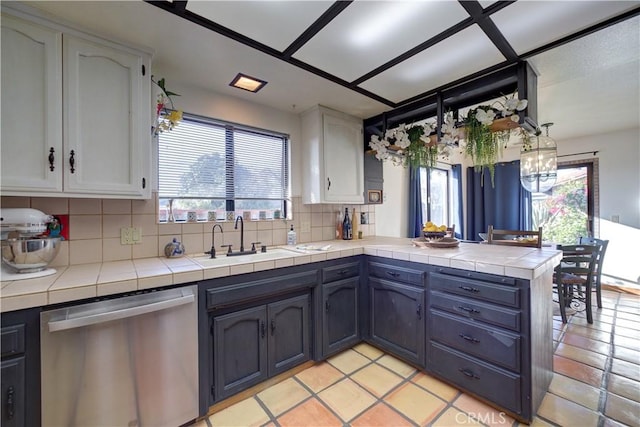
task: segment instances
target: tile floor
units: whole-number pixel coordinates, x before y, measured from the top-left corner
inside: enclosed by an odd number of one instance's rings
[[[197,422],[193,427],[252,426],[285,427],[320,426],[324,427],[349,425],[359,427],[388,426],[474,426],[491,425],[520,426],[518,422],[468,395],[365,343],[356,346],[223,410]],[[640,296],[608,291],[603,291],[603,309],[594,309],[594,324],[588,325],[585,314],[578,312],[563,325],[559,317],[554,318],[554,378],[532,424],[536,426],[572,426],[589,427],[640,426],[640,345],[637,337],[640,332]]]

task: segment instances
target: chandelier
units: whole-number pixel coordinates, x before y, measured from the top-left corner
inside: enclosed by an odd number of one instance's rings
[[[535,193],[543,193],[551,189],[555,183],[557,178],[557,146],[555,141],[548,136],[548,128],[554,124],[551,122],[540,125],[546,129],[545,136],[541,136],[542,131],[538,128],[535,135],[535,140],[531,140],[523,145],[520,157],[520,178],[522,186],[528,191]]]

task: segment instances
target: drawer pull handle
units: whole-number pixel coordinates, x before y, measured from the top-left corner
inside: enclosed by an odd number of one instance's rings
[[[471,371],[467,369],[464,369],[460,368],[459,371],[466,376],[470,378],[477,379],[479,379],[480,378]]]
[[[70,167],[70,171],[72,174],[75,173],[75,154],[74,150],[71,150],[70,153],[69,163]]]
[[[480,313],[480,311],[473,308],[461,306],[458,306],[459,309],[465,311],[469,313]]]
[[[340,270],[338,273],[339,275],[343,275],[348,274],[348,270],[346,269],[342,269],[344,270]]]
[[[14,405],[15,407],[14,400],[14,388],[13,386],[9,386],[7,390],[6,408],[7,414],[7,419],[10,419],[9,420],[14,418],[15,410]]]
[[[270,327],[271,329],[271,335],[273,336],[275,332],[276,327],[275,322],[272,318]]]
[[[264,338],[265,338],[266,331],[265,322],[263,321],[261,321],[261,327],[260,325],[261,331],[261,337]]]
[[[325,300],[325,312],[327,312],[328,314],[330,306],[328,299],[326,302]]]
[[[388,271],[387,270],[386,274],[392,277],[396,278],[400,276],[400,274],[396,272]]]
[[[461,333],[459,336],[460,337],[465,340],[468,341],[475,343],[479,343],[480,341],[477,339],[467,335]]]
[[[475,293],[479,292],[479,289],[467,286],[459,286],[460,289],[470,292],[474,292]]]
[[[419,320],[421,320],[421,304],[419,304],[417,308],[417,315]]]

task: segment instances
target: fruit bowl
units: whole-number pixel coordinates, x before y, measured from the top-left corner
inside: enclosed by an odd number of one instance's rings
[[[424,231],[423,234],[426,240],[431,241],[437,241],[442,239],[446,236],[447,232],[445,231]]]

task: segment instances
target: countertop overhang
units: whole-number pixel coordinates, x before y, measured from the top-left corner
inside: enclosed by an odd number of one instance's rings
[[[456,248],[429,248],[415,247],[408,238],[373,237],[360,240],[335,240],[278,247],[288,250],[279,250],[251,256],[229,257],[222,255],[214,260],[208,260],[204,254],[193,254],[178,258],[167,258],[161,257],[56,267],[56,273],[45,277],[12,281],[0,281],[0,311],[5,312],[141,290],[205,280],[341,258],[362,254],[519,278],[533,280],[554,267],[560,262],[562,252],[555,249],[488,245],[461,242]],[[313,248],[327,248],[319,251]]]

